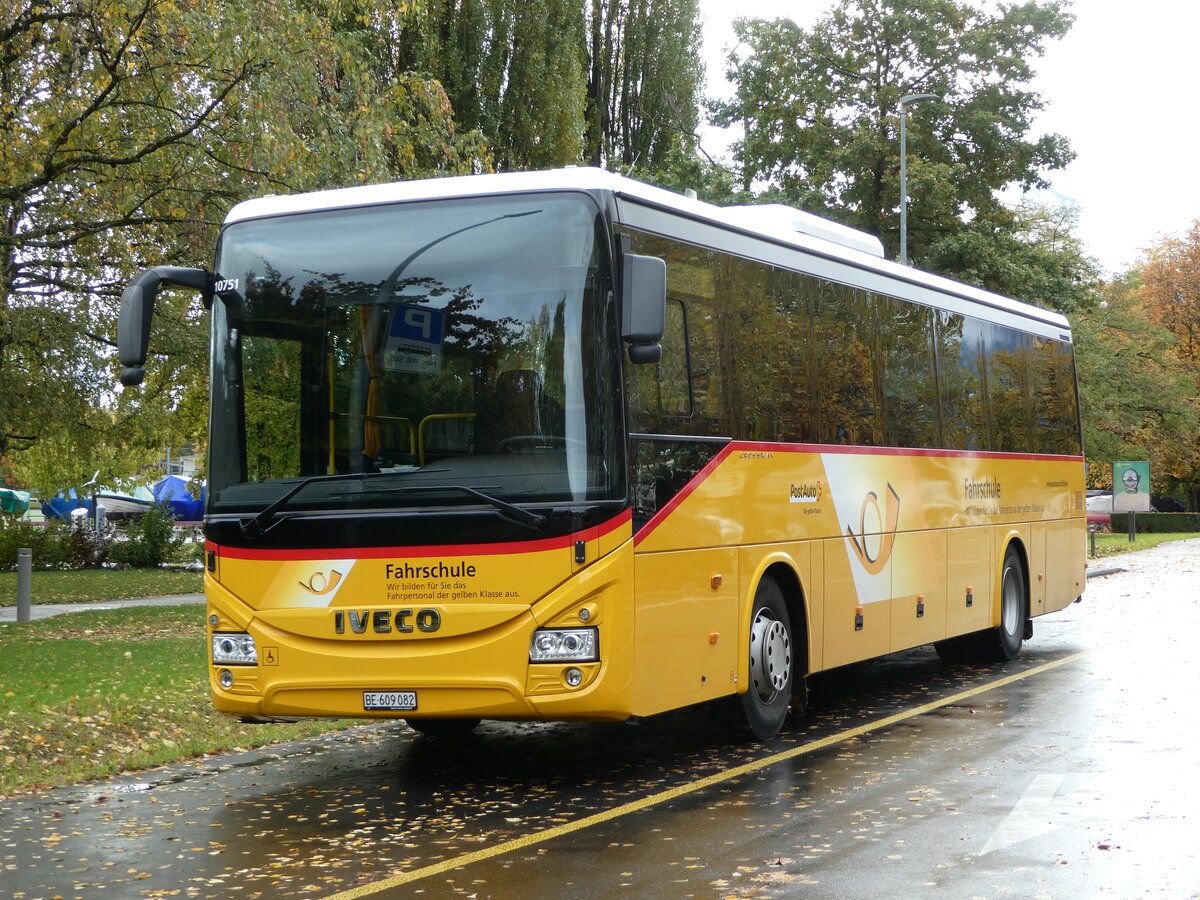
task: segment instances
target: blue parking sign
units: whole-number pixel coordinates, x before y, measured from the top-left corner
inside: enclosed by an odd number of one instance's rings
[[[435,374],[439,371],[443,335],[444,311],[426,306],[396,304],[392,309],[387,338],[381,362],[385,371],[425,374]]]

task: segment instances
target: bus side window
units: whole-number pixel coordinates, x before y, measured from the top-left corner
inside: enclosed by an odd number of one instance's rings
[[[890,446],[918,448],[935,448],[941,446],[941,433],[933,353],[933,318],[931,309],[888,298],[881,317],[880,350],[883,363],[886,439]]]
[[[688,345],[687,310],[683,300],[668,297],[666,311],[666,327],[663,340],[663,358],[658,371],[663,416],[689,418],[693,411],[690,370],[690,357]]]
[[[949,312],[937,312],[935,316],[936,348],[943,429],[946,448],[957,450],[981,451],[992,449],[988,431],[985,388],[986,359],[980,321]]]
[[[1002,325],[992,324],[985,329],[988,366],[986,386],[993,430],[994,450],[1008,452],[1031,452],[1033,448],[1030,433],[1031,404],[1027,387],[1026,368],[1028,346],[1020,332]]]
[[[671,433],[674,429],[667,423],[671,420],[689,419],[693,412],[691,367],[688,343],[687,310],[683,301],[677,298],[668,297],[661,359],[654,365],[629,366],[626,370],[631,408],[630,429],[636,432],[653,433]]]
[[[1075,413],[1076,405],[1074,377],[1069,344],[1033,335],[1026,335],[1028,359],[1027,371],[1034,426],[1032,451],[1036,452],[1062,454],[1078,454],[1080,447],[1078,422]]]
[[[821,439],[818,400],[816,386],[820,377],[813,348],[813,298],[819,293],[819,282],[811,275],[776,268],[773,295],[773,309],[776,325],[775,343],[768,348],[766,375],[781,391],[778,401],[778,440],[814,443]]]
[[[813,347],[820,376],[815,383],[823,426],[822,439],[827,443],[878,445],[883,443],[880,372],[877,357],[878,326],[875,295],[840,284],[825,281],[814,299]]]

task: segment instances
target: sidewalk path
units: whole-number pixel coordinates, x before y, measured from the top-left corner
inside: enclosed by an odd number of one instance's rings
[[[68,604],[32,604],[31,609],[31,620],[38,620],[68,613],[113,609],[129,607],[204,604],[204,594],[168,595],[144,598]],[[15,622],[17,610],[15,606],[0,607],[0,622]]]

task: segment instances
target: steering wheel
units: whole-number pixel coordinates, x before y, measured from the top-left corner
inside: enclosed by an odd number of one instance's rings
[[[529,434],[527,435],[515,435],[500,441],[499,446],[504,453],[522,453],[531,451],[564,448],[569,444],[582,445],[577,439],[570,439],[560,435],[541,435]]]

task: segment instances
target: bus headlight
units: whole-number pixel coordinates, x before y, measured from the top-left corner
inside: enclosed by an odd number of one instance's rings
[[[218,632],[212,634],[212,661],[214,665],[256,665],[258,661],[256,645],[252,636],[247,633],[232,633]]]
[[[597,628],[573,628],[571,629],[540,629],[534,632],[530,647],[530,662],[590,662],[598,660],[598,643]]]

